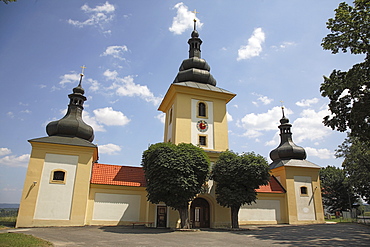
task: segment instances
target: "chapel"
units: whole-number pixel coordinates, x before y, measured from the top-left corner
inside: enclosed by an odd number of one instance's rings
[[[29,140],[32,148],[23,190],[16,227],[74,226],[95,225],[126,225],[141,223],[156,227],[179,227],[179,213],[162,203],[154,204],[147,201],[146,182],[142,167],[110,165],[98,162],[98,146],[93,143],[94,135],[93,128],[84,122],[82,118],[83,105],[86,100],[82,86],[83,73],[81,73],[79,83],[68,96],[70,100],[67,113],[62,119],[47,124],[46,131],[48,136]],[[168,90],[158,109],[165,113],[164,142],[181,143],[190,143],[201,146],[213,162],[217,161],[220,153],[228,149],[228,141],[227,104],[237,95],[217,86],[216,80],[210,72],[210,66],[201,56],[201,40],[194,21],[194,29],[189,40],[189,57],[183,61],[174,80],[169,86]],[[306,153],[304,148],[297,146],[292,139],[291,125],[285,116],[283,108],[281,123],[278,127],[280,131],[280,145],[270,152],[271,162],[271,178],[269,184],[257,189],[258,196],[255,204],[242,206],[239,213],[239,224],[278,224],[282,223],[295,224],[324,223],[324,219],[319,176],[320,167],[306,160]],[[218,205],[215,196],[215,185],[211,179],[207,184],[207,190],[200,194],[189,204],[191,225],[195,228],[222,228],[231,226],[230,209]]]

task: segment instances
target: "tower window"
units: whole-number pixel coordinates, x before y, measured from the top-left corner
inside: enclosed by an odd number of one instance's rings
[[[308,194],[308,190],[306,186],[302,186],[301,188],[300,186],[300,192],[302,196],[307,196]]]
[[[203,135],[199,135],[199,145],[202,146],[207,146],[207,137]]]
[[[198,105],[198,116],[201,117],[207,117],[207,108],[205,103],[203,102],[199,102]]]
[[[169,112],[169,124],[173,123],[172,122],[172,118],[173,112],[172,107]]]
[[[51,176],[51,181],[49,182],[54,183],[65,183],[66,173],[65,171],[61,170],[53,170]]]

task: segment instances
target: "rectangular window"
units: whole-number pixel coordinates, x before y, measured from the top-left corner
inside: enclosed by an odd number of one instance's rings
[[[207,140],[206,136],[200,135],[199,138],[199,145],[202,146],[207,146]]]

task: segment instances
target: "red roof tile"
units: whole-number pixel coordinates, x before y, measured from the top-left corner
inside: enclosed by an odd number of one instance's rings
[[[258,193],[283,193],[287,192],[285,190],[280,183],[275,177],[276,176],[272,176],[271,175],[270,180],[268,185],[263,185],[259,187],[260,188],[255,191]]]
[[[142,167],[133,167],[127,166],[111,165],[95,163],[93,167],[91,181],[92,184],[117,185],[123,186],[144,187],[146,186],[146,182],[144,172]],[[264,186],[260,186],[255,192],[262,193],[285,193],[285,190],[275,177],[271,176],[269,184]]]
[[[142,187],[146,187],[146,182],[144,172],[142,167],[133,167],[127,166],[111,165],[95,163],[93,167],[91,181],[92,184],[116,185],[127,186]]]

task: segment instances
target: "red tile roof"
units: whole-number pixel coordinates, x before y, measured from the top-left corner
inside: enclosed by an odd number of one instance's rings
[[[133,167],[127,166],[111,165],[95,163],[93,166],[91,181],[92,184],[116,185],[124,186],[145,187],[146,183],[144,172],[142,167]]]
[[[272,176],[271,175],[270,180],[268,185],[263,185],[259,187],[260,188],[255,191],[258,193],[283,193],[287,192],[285,190],[280,183],[275,177],[276,176]]]
[[[92,184],[115,185],[125,186],[142,187],[146,187],[146,182],[144,172],[142,167],[121,166],[117,165],[111,165],[95,163],[93,167],[91,181]],[[255,192],[262,193],[285,193],[285,190],[274,176],[271,176],[269,184],[264,186],[260,186]]]

